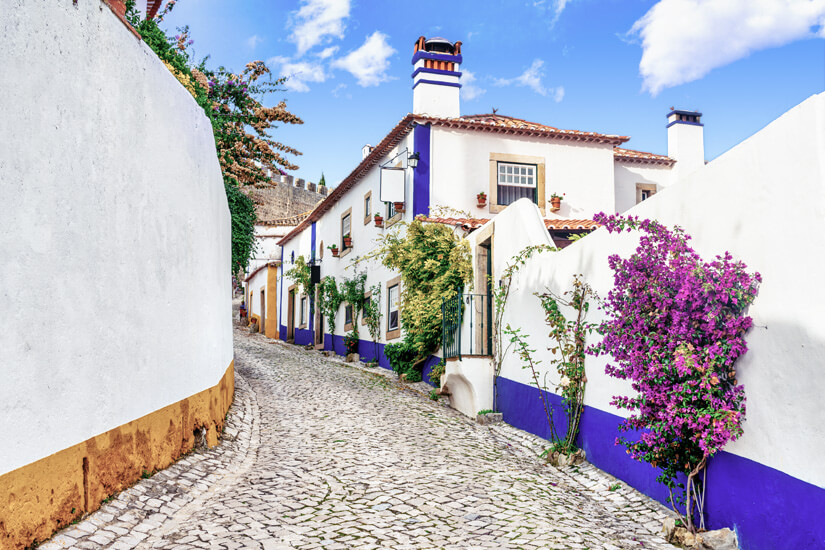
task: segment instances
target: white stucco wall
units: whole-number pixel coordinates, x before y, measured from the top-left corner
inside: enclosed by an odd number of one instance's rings
[[[504,134],[475,132],[434,127],[432,131],[431,188],[431,204],[448,206],[480,218],[493,216],[488,207],[477,208],[476,194],[482,191],[490,196],[490,153],[533,156],[543,158],[546,166],[545,185],[545,204],[547,217],[590,219],[597,211],[614,211],[614,162],[612,145],[542,140],[536,138],[508,136]],[[553,192],[565,195],[560,212],[551,213],[547,202]]]
[[[294,226],[277,226],[255,225],[255,248],[246,271],[247,274],[251,273],[260,266],[271,261],[279,260],[281,256],[281,247],[277,244],[281,238],[294,228]]]
[[[747,335],[750,351],[737,363],[738,377],[746,388],[747,417],[742,438],[725,449],[814,484],[825,486],[825,468],[822,464],[825,442],[819,428],[825,421],[820,394],[825,381],[822,366],[825,362],[825,287],[821,284],[825,274],[825,145],[825,93],[811,97],[727,153],[631,210],[629,214],[682,226],[693,237],[691,244],[706,260],[727,250],[753,270],[761,273],[764,281],[750,313],[756,326]],[[526,328],[532,336],[532,347],[540,351],[547,347],[542,312],[532,292],[547,287],[557,291],[569,289],[573,274],[580,273],[603,296],[612,286],[612,274],[607,265],[607,256],[614,252],[627,257],[635,248],[634,235],[612,235],[600,230],[559,252],[544,256],[526,266],[511,296],[505,320]],[[630,392],[629,384],[604,375],[604,360],[589,358],[587,364],[588,381],[585,404],[620,415],[624,414],[608,405],[611,396]],[[512,357],[503,368],[504,377],[530,384],[527,373]],[[514,255],[524,244],[497,238],[497,251],[509,245]],[[599,310],[591,309],[590,320],[599,321]]]
[[[344,279],[352,278],[355,273],[367,272],[367,289],[376,284],[381,284],[381,343],[386,342],[385,336],[387,323],[387,294],[386,283],[398,275],[376,260],[366,261],[354,266],[353,260],[375,249],[379,236],[397,228],[376,228],[371,218],[365,225],[364,198],[367,192],[371,192],[371,213],[386,211],[380,200],[380,164],[393,158],[406,148],[413,151],[413,138],[411,133],[386,155],[316,223],[316,258],[320,258],[322,277],[332,275],[339,284]],[[283,259],[285,272],[291,268],[292,252],[309,259],[311,251],[311,227],[309,227],[285,244]],[[327,247],[334,243],[341,247],[341,215],[351,207],[351,233],[353,246],[350,252],[338,258],[333,257]],[[412,221],[412,170],[408,169],[406,183],[406,211],[401,215],[401,219],[408,222]],[[280,310],[280,324],[287,326],[287,288],[295,283],[287,278],[283,283],[283,306]],[[344,335],[344,308],[342,305],[336,318],[336,334]],[[359,323],[359,332],[361,340],[371,340],[368,329]],[[296,328],[298,324],[297,308],[301,305],[299,296],[296,300]],[[394,339],[389,342],[400,341]]]
[[[642,164],[622,161],[616,161],[614,165],[614,176],[616,203],[614,212],[624,212],[637,204],[637,195],[636,188],[637,184],[655,184],[658,192],[668,187],[671,180],[671,168],[663,165]]]
[[[232,360],[229,214],[209,121],[194,101],[145,44],[139,40],[98,0],[61,1],[9,0],[0,11],[0,132],[4,141],[0,153],[0,321],[0,411],[5,439],[0,448],[0,475],[164,407],[217,384]]]

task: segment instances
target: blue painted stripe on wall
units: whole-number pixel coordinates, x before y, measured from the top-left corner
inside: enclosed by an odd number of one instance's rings
[[[416,75],[420,73],[435,74],[439,75],[459,77],[460,78],[462,73],[459,71],[451,71],[438,69],[424,68],[422,67],[417,69],[412,73],[411,77],[415,78]]]
[[[736,529],[741,550],[757,550],[825,548],[825,522],[821,518],[825,505],[825,489],[805,482],[772,468],[727,452],[720,452],[710,462],[708,469],[708,488],[706,496],[706,520],[710,529],[728,527]],[[661,471],[647,464],[630,459],[623,446],[614,444],[622,417],[588,406],[582,416],[578,445],[585,450],[588,461],[662,503],[666,503],[669,491],[655,479]],[[497,381],[498,407],[507,423],[545,438],[550,434],[538,388],[500,377]],[[549,403],[562,415],[560,397],[553,393],[543,392]],[[557,428],[564,428],[563,422],[557,423]]]
[[[413,135],[413,150],[419,154],[419,162],[413,172],[413,216],[420,215],[429,216],[430,198],[430,146],[431,126],[419,124],[414,128]]]
[[[461,88],[463,86],[458,83],[445,82],[426,79],[420,79],[415,82],[412,87],[414,89],[420,84],[424,83],[429,84],[444,86],[455,87]]]
[[[311,245],[310,260],[313,264],[315,260],[316,250],[316,222],[311,223]],[[314,311],[315,303],[315,299],[311,298],[309,300],[309,327],[310,331],[314,331],[314,320],[315,316]],[[314,339],[311,341],[314,342]]]
[[[423,59],[429,59],[452,62],[456,63],[461,64],[463,60],[462,55],[458,55],[440,54],[422,51],[418,51],[413,55],[411,63],[414,65],[418,60]]]

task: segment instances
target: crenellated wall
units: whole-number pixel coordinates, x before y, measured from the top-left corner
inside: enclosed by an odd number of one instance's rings
[[[0,151],[0,315],[0,415],[4,439],[0,449],[0,548],[22,548],[99,505],[101,499],[133,483],[143,471],[161,468],[192,448],[201,432],[214,445],[233,395],[230,256],[230,219],[210,122],[191,96],[132,30],[99,0],[8,0],[0,11],[0,132],[4,144]]]

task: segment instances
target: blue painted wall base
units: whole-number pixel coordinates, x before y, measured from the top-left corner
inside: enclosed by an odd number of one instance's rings
[[[757,550],[825,548],[825,522],[821,519],[825,508],[825,489],[805,482],[757,462],[724,451],[711,458],[708,468],[706,500],[706,521],[710,529],[729,527],[736,530],[741,550]],[[615,444],[622,417],[586,406],[582,416],[578,445],[585,450],[588,461],[662,503],[667,504],[668,490],[655,479],[661,471],[647,464],[630,459],[623,446]],[[497,381],[498,407],[507,423],[547,439],[550,431],[538,388],[501,377]],[[554,409],[554,417],[563,417],[560,396],[544,391],[545,397]],[[556,426],[563,434],[566,427],[563,419],[556,418]]]

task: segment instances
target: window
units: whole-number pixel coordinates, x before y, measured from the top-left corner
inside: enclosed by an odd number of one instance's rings
[[[398,284],[389,287],[388,292],[388,331],[399,330],[399,292],[400,288]]]
[[[349,327],[344,330],[351,330],[353,322],[353,308],[351,304],[346,304],[344,309],[345,313],[345,325]]]
[[[497,204],[502,205],[508,205],[522,198],[528,198],[536,203],[536,174],[537,170],[535,165],[528,165],[498,162],[498,181]]]
[[[649,198],[657,192],[657,184],[636,183],[636,202],[637,204]]]
[[[372,219],[372,217],[371,190],[365,194],[364,199],[364,224],[366,225],[370,223]]]
[[[349,208],[341,214],[341,232],[339,245],[340,249],[340,256],[346,255],[352,248],[352,242],[348,245],[344,243],[344,236],[352,237],[352,208]]]
[[[306,296],[302,296],[300,306],[300,321],[299,325],[304,327],[307,323],[307,307],[308,301]]]
[[[545,182],[545,161],[544,157],[498,153],[490,153],[489,160],[489,213],[499,213],[509,205],[523,198],[527,198],[538,206],[543,215],[546,211]]]

